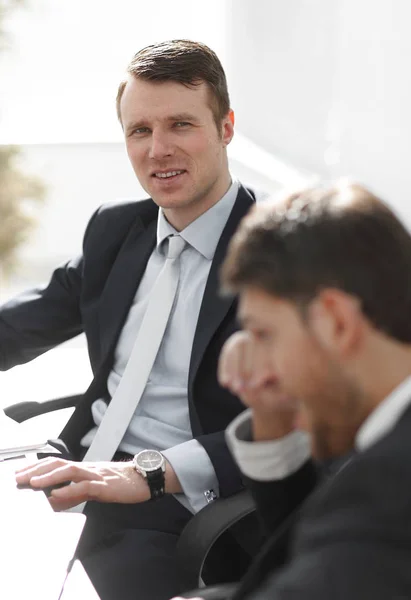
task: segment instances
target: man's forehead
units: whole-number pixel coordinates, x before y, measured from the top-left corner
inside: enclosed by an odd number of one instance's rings
[[[156,98],[170,97],[174,99],[177,98],[203,98],[207,97],[208,87],[204,81],[200,81],[192,85],[187,85],[177,81],[172,80],[158,81],[146,80],[142,78],[128,75],[122,98],[124,100],[131,96],[135,99]]]
[[[149,115],[157,116],[165,118],[173,114],[184,113],[190,113],[194,114],[205,108],[211,112],[208,99],[208,90],[206,85],[203,81],[197,86],[192,86],[188,87],[181,83],[173,81],[148,81],[130,76],[125,87],[121,100],[120,105],[121,112],[123,119],[128,118],[132,119],[145,117]]]
[[[256,288],[251,288],[247,287],[241,291],[239,295],[239,306],[238,313],[239,317],[242,321],[253,322],[258,322],[263,317],[262,308],[266,308],[269,312],[269,307],[275,304],[275,299],[271,297],[263,291]]]
[[[249,287],[240,292],[239,297],[238,317],[241,322],[251,326],[257,326],[284,319],[290,314],[296,312],[296,307],[292,302],[269,293],[261,289],[257,288]]]

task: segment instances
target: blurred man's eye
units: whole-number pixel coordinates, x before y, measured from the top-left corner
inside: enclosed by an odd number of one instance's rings
[[[266,341],[270,339],[271,335],[271,333],[265,330],[258,330],[253,333],[253,334],[256,339],[260,341]]]

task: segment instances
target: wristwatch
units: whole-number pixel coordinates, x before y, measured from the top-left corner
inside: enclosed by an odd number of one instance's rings
[[[136,454],[133,459],[133,465],[137,472],[144,478],[145,478],[149,487],[152,501],[162,498],[165,494],[165,458],[159,451],[151,449],[145,449]]]

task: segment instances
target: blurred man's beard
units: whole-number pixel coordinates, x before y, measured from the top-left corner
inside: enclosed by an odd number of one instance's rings
[[[364,410],[365,403],[362,391],[358,386],[357,382],[347,375],[339,364],[328,356],[326,352],[322,352],[319,356],[321,360],[314,361],[310,372],[304,383],[305,397],[303,419],[310,434],[313,457],[319,460],[326,460],[343,456],[352,451],[358,429],[367,416]]]
[[[346,420],[341,419],[340,423],[337,422],[331,425],[325,422],[311,423],[311,436],[312,454],[315,459],[322,461],[345,456],[354,449],[356,435],[362,423],[362,418],[352,419],[352,412]]]

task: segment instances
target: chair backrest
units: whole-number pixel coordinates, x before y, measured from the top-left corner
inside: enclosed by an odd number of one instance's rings
[[[200,580],[209,585],[237,581],[243,576],[264,540],[255,511],[255,504],[249,492],[244,490],[228,498],[221,498],[211,503],[192,518],[181,534],[177,547],[177,557],[184,589],[193,589],[198,587]]]

